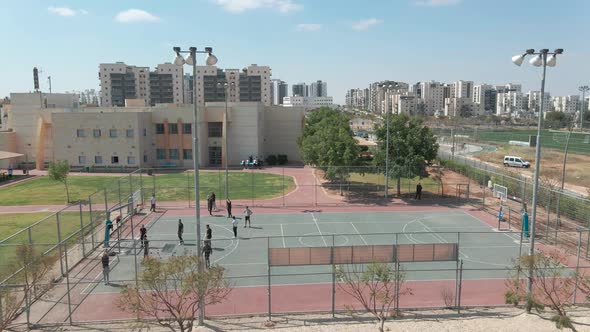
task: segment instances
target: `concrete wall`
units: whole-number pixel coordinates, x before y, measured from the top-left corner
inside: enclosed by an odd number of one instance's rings
[[[16,133],[12,131],[0,131],[0,151],[12,152],[16,152]],[[7,169],[10,163],[15,169],[22,158],[15,158],[8,160],[0,160],[0,169]]]
[[[299,108],[270,107],[266,110],[264,116],[265,121],[264,146],[265,156],[272,155],[287,154],[289,162],[300,162],[301,158],[297,145],[297,141],[302,133],[304,121],[304,110]]]

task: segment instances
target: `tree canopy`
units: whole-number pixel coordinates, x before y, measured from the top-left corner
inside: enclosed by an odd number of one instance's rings
[[[402,177],[412,178],[421,174],[425,167],[426,163],[436,158],[438,147],[435,136],[429,128],[423,125],[422,119],[414,117],[410,117],[404,114],[390,116],[389,125],[390,140],[389,149],[389,177],[394,178],[398,180],[398,196],[400,193],[400,181]],[[376,127],[376,134],[379,141],[378,151],[374,159],[375,164],[381,166],[385,166],[386,156],[386,135],[387,137],[386,122]]]
[[[48,174],[49,178],[56,181],[62,182],[65,186],[67,202],[70,203],[69,190],[67,180],[70,170],[70,166],[67,160],[60,160],[62,161],[52,162],[49,163]]]
[[[312,112],[306,119],[302,135],[298,141],[299,150],[305,163],[322,168],[326,171],[326,177],[332,179],[344,176],[346,167],[337,167],[340,166],[346,166],[355,165],[358,161],[360,149],[350,127],[348,117],[344,114],[329,108],[321,108],[316,111]]]

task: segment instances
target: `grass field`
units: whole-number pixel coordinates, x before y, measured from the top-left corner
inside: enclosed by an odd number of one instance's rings
[[[0,191],[0,205],[4,206],[19,205],[35,205],[64,204],[66,200],[65,190],[63,185],[46,177],[40,177],[5,188]],[[229,188],[232,199],[268,198],[283,194],[283,180],[281,175],[252,172],[229,172]],[[190,197],[194,197],[192,172],[179,173],[142,177],[143,186],[146,191],[151,191],[155,183],[157,198],[161,201],[187,200],[191,190]],[[87,200],[89,196],[105,187],[108,187],[109,202],[118,199],[119,186],[115,180],[120,177],[108,176],[69,176],[70,201]],[[210,192],[214,191],[218,197],[224,197],[225,177],[224,172],[201,172],[200,177],[200,193],[203,200]],[[284,180],[285,192],[290,192],[296,185],[291,177],[286,176]],[[129,180],[126,176],[121,182],[121,190],[123,194],[129,193]],[[139,188],[139,180],[134,176],[133,181],[134,190]],[[102,200],[102,194],[98,194]]]
[[[528,141],[530,135],[537,135],[537,130],[521,130],[517,129],[503,130],[483,130],[460,130],[456,131],[456,135],[463,135],[468,136],[473,140],[477,142],[485,142],[505,144],[511,140],[520,141]],[[541,147],[564,150],[567,138],[567,131],[561,131],[559,132],[555,131],[543,130],[541,137]],[[581,133],[577,132],[573,132],[570,141],[569,151],[573,153],[586,154],[590,154],[590,134]],[[450,136],[450,129],[441,130],[435,128],[435,133]]]
[[[0,278],[7,276],[15,269],[11,267],[16,256],[16,249],[18,244],[27,244],[31,240],[35,247],[40,252],[45,252],[55,247],[58,242],[58,237],[57,220],[55,216],[49,217],[52,213],[43,213],[0,214],[0,240],[5,239],[10,236],[43,219],[44,220],[31,227],[30,231],[24,231],[3,242],[0,246]],[[62,241],[81,229],[79,212],[62,212],[60,215],[60,233]],[[85,226],[89,225],[89,212],[83,212],[83,222]],[[74,236],[71,241],[77,241],[80,237]]]

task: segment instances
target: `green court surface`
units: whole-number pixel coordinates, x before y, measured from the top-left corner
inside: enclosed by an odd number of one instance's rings
[[[499,232],[461,209],[440,211],[408,212],[327,213],[317,212],[305,212],[294,214],[253,214],[251,228],[244,228],[243,220],[240,216],[237,238],[233,238],[231,220],[222,215],[201,217],[203,237],[207,223],[211,226],[213,233],[211,262],[226,267],[231,282],[237,287],[268,285],[268,248],[351,246],[435,243],[459,243],[459,259],[463,261],[463,279],[478,279],[505,278],[514,258],[518,257],[520,252],[527,252],[528,248],[526,242],[520,247],[520,233]],[[195,243],[196,231],[195,220],[191,217],[164,216],[147,225],[150,244],[150,255],[163,256],[191,254],[196,251]],[[115,235],[112,244],[115,251],[121,251],[112,264],[111,281],[121,284],[134,282],[135,260],[140,271],[143,254],[138,238],[140,234],[135,234],[135,240],[128,238],[117,242]],[[332,281],[331,265],[271,267],[272,285],[318,283],[328,283]],[[438,262],[402,263],[409,280],[456,280],[457,261]],[[179,218],[183,220],[185,244],[180,246],[177,235],[177,224]],[[93,292],[114,292],[113,287],[99,284]]]

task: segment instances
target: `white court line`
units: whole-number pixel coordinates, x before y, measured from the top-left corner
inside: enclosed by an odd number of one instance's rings
[[[350,222],[350,223],[360,237],[363,242],[364,242],[367,247],[368,245],[368,244],[365,240],[364,238],[358,230],[353,223],[354,222]]]
[[[494,230],[495,228],[476,217],[470,214],[463,210],[461,210],[463,213],[471,218],[476,220],[482,224],[488,227],[488,229]],[[510,236],[508,233],[504,232],[498,232],[502,234],[503,234],[511,240],[516,241],[519,243],[520,243],[520,238],[515,235],[516,236]]]
[[[317,220],[314,215],[313,213],[310,213],[314,221],[320,235],[321,236],[323,241],[325,245],[325,247],[328,247],[327,242],[326,242],[322,233],[319,227]]]
[[[227,253],[221,257],[213,261],[213,263],[216,263],[233,253],[237,248],[239,244],[239,237],[237,237],[235,246]],[[224,226],[216,225],[214,225],[226,230],[232,235],[233,235],[233,231]],[[233,240],[232,241],[233,243]]]
[[[283,248],[286,248],[285,238],[284,235],[283,224],[280,224],[281,231],[281,235],[283,244]]]
[[[447,241],[422,222],[419,219],[418,222],[419,223],[428,231],[433,233],[430,234],[436,239],[437,239],[443,243],[448,243],[448,241]]]

